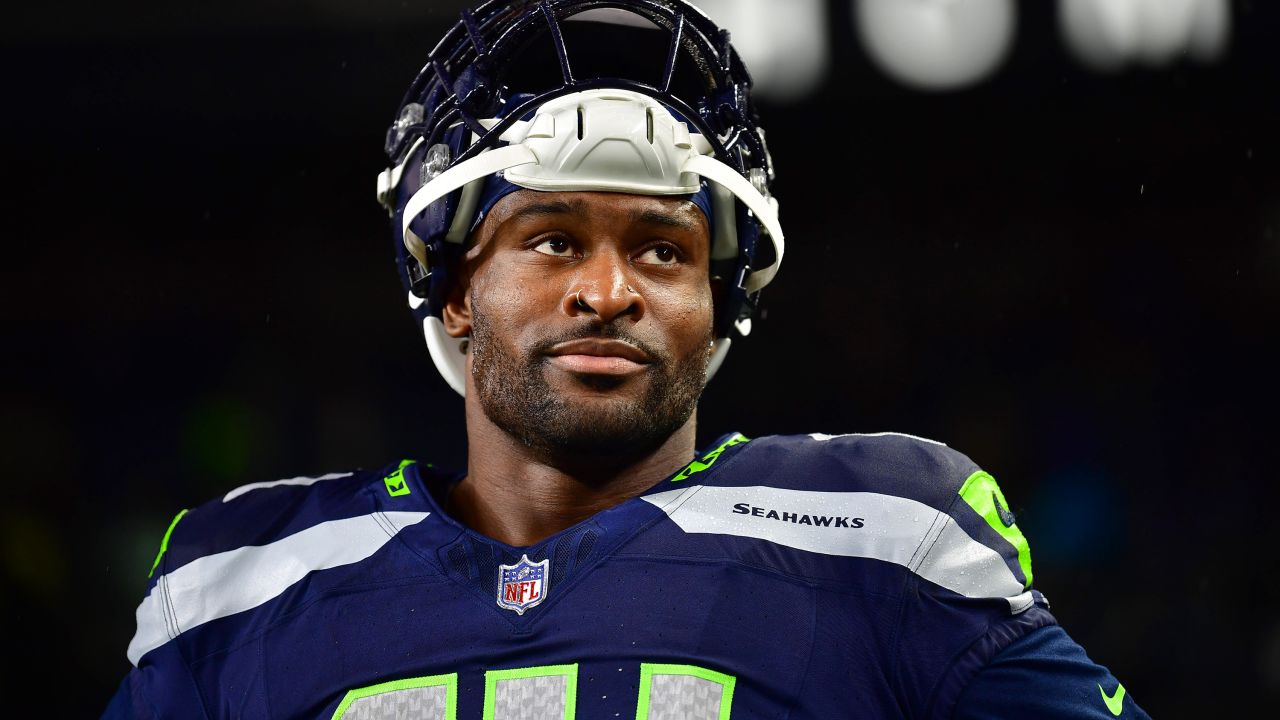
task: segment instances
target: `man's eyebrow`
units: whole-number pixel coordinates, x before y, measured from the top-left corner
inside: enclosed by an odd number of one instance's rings
[[[684,230],[690,232],[698,232],[703,228],[694,221],[680,216],[650,209],[633,212],[631,219],[634,224],[654,224]]]
[[[581,211],[581,203],[572,204],[559,200],[551,200],[532,203],[521,207],[511,213],[507,220],[522,219],[528,217],[543,217],[553,215],[573,214]]]

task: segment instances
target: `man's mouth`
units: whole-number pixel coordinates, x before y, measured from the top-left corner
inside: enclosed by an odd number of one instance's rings
[[[554,345],[548,353],[552,364],[566,371],[583,374],[622,376],[637,373],[653,362],[649,354],[633,344],[618,339],[589,338],[567,341]]]

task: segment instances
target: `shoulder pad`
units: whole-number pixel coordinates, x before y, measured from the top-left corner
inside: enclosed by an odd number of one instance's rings
[[[265,545],[324,521],[350,515],[367,513],[372,510],[371,499],[366,497],[365,488],[381,476],[378,471],[357,470],[247,484],[181,513],[174,519],[151,572],[151,585],[161,575],[175,570],[198,558],[250,545]]]
[[[937,442],[909,435],[888,433],[831,435],[815,433],[807,435],[769,436],[753,440],[739,452],[732,465],[715,474],[708,484],[725,485],[761,485],[784,488],[836,492],[874,492],[910,498],[941,510],[950,505],[963,482],[979,467],[965,455]]]
[[[669,484],[643,499],[661,508],[685,533],[710,533],[754,538],[825,556],[878,559],[899,565],[932,582],[965,597],[1003,598],[1015,614],[1029,607],[1036,598],[1031,591],[1031,568],[1029,548],[994,478],[961,453],[942,444],[908,435],[881,433],[875,434],[774,436],[752,440],[694,485]]]
[[[358,562],[376,552],[403,528],[421,521],[428,513],[379,510],[376,492],[395,496],[397,488],[406,488],[402,464],[377,471],[353,471],[243,486],[220,498],[179,514],[170,525],[152,569],[147,593],[137,610],[138,627],[127,654],[136,667],[142,656],[198,626],[257,606],[276,597],[311,572]]]

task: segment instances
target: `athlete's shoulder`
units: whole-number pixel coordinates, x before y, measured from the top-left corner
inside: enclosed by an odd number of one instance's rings
[[[404,483],[403,469],[411,460],[382,467],[351,470],[249,483],[235,488],[218,497],[179,512],[170,523],[150,573],[151,581],[201,558],[245,547],[267,545],[324,523],[367,514],[375,510],[375,490],[389,491],[391,483]]]
[[[728,552],[749,562],[769,562],[768,558],[784,558],[770,566],[808,578],[844,579],[866,588],[873,582],[887,594],[903,587],[900,574],[907,571],[952,598],[989,599],[1006,614],[1025,611],[1037,599],[1030,591],[1032,577],[1029,547],[995,479],[962,453],[936,442],[904,434],[874,434],[769,436],[754,439],[730,438],[642,499],[660,508],[684,534],[709,534],[751,538],[736,545],[707,546],[710,554]],[[760,553],[758,541],[798,551]],[[869,571],[864,559],[882,560]]]
[[[136,667],[144,656],[191,630],[262,605],[277,598],[301,578],[312,572],[356,564],[373,555],[401,530],[422,520],[429,513],[400,501],[391,509],[379,500],[385,496],[393,501],[414,500],[405,472],[411,460],[381,468],[331,473],[247,484],[180,514],[169,524],[148,577],[146,593],[136,612],[138,627],[127,654]],[[258,618],[250,617],[233,631],[225,629],[210,642],[224,646],[259,628]],[[308,596],[302,591],[292,601],[305,602]]]
[[[813,491],[842,492],[871,492],[909,498],[939,508],[953,500],[967,481],[982,470],[968,456],[940,442],[904,433],[877,432],[873,433],[829,434],[819,433],[759,437],[744,444],[722,471],[708,478],[708,482],[721,485],[764,486]]]

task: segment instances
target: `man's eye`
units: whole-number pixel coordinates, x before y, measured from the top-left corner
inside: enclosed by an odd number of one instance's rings
[[[679,257],[675,248],[669,245],[658,245],[648,249],[638,257],[638,261],[643,263],[654,264],[672,264],[678,261]]]
[[[573,253],[573,249],[568,239],[561,237],[554,237],[541,242],[534,247],[535,251],[545,254],[560,257],[572,257]]]

